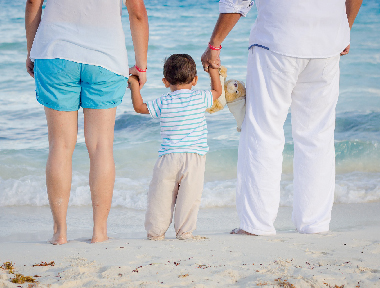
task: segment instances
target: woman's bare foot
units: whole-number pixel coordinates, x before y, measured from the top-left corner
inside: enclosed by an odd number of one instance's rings
[[[93,236],[91,240],[91,243],[96,243],[103,242],[109,240],[109,237],[107,236],[97,237]]]
[[[93,230],[93,235],[91,241],[91,243],[94,243],[103,242],[110,239],[109,238],[107,235],[107,228],[100,229],[96,229],[95,226]]]
[[[63,235],[57,232],[55,233],[54,233],[52,238],[49,240],[49,244],[50,243],[54,245],[60,245],[65,244],[67,243],[67,239],[66,235]]]
[[[53,236],[48,242],[54,245],[59,245],[68,243],[67,242],[67,229],[66,224],[64,224],[60,226],[58,224],[54,223],[54,227],[53,228],[54,232]]]
[[[244,230],[239,228],[237,228],[233,229],[230,233],[231,234],[248,235],[253,236],[258,236],[258,235],[250,233]]]

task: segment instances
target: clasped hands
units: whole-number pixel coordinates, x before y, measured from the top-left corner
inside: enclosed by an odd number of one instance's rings
[[[220,50],[211,50],[208,46],[201,58],[202,65],[205,72],[208,72],[209,67],[214,68],[216,69],[220,67],[221,63],[220,58]]]

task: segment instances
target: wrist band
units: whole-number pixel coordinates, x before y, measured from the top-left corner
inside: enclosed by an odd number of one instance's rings
[[[146,72],[147,71],[147,67],[146,69],[143,69],[139,68],[136,64],[135,66],[136,70],[139,72]]]
[[[208,47],[212,50],[221,50],[222,46],[221,45],[218,47],[212,46],[209,42]]]

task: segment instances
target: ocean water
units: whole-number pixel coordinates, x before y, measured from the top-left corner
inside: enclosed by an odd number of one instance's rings
[[[376,0],[366,0],[362,7],[352,30],[351,52],[341,59],[341,86],[336,118],[336,180],[335,203],[362,203],[380,201],[380,3]],[[0,0],[0,207],[25,206],[48,206],[45,182],[45,165],[48,151],[47,128],[43,107],[35,101],[34,81],[25,71],[26,47],[24,24],[25,0]],[[209,85],[208,75],[202,71],[200,58],[207,44],[218,15],[218,2],[214,0],[183,1],[179,0],[146,0],[150,26],[150,37],[148,59],[148,81],[141,93],[146,100],[154,99],[167,91],[161,82],[163,59],[173,53],[188,53],[197,61],[199,79],[197,89],[207,89]],[[160,143],[159,123],[146,115],[137,115],[132,108],[129,91],[126,91],[125,98],[117,111],[114,146],[116,169],[116,180],[112,207],[123,207],[141,210],[146,207],[146,195]],[[207,115],[210,151],[207,156],[205,184],[201,208],[235,206],[235,196],[237,151],[239,134],[236,130],[235,121],[227,108],[213,115]],[[228,68],[228,79],[245,80],[249,29],[257,15],[254,7],[247,17],[241,20],[223,43],[222,64]],[[83,137],[83,116],[80,110],[78,142],[73,157],[73,179],[70,206],[77,207],[91,204],[88,182],[89,161]],[[284,150],[283,177],[281,184],[281,206],[292,205],[292,168],[293,146],[289,114],[285,126],[286,145]],[[130,64],[134,63],[134,54],[129,30],[127,10],[123,8],[123,19]]]

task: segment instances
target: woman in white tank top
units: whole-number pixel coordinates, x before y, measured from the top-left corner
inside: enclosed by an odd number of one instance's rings
[[[45,112],[48,126],[49,146],[49,155],[46,168],[46,180],[49,200],[54,222],[54,232],[51,244],[63,244],[67,242],[66,216],[71,187],[72,157],[77,138],[78,116],[78,108],[83,106],[85,138],[90,158],[90,177],[89,181],[93,206],[93,218],[94,222],[92,242],[101,242],[107,240],[107,220],[111,205],[115,173],[113,154],[113,142],[116,106],[120,104],[125,91],[129,74],[139,76],[140,88],[146,83],[148,35],[148,18],[143,0],[123,0],[129,14],[130,25],[135,54],[135,66],[129,69],[124,33],[121,20],[122,0],[88,0],[84,1],[70,0],[46,0],[46,8],[42,9],[44,0],[28,0],[26,4],[25,22],[28,54],[26,62],[27,71],[36,80],[36,94],[38,102],[45,106]]]

